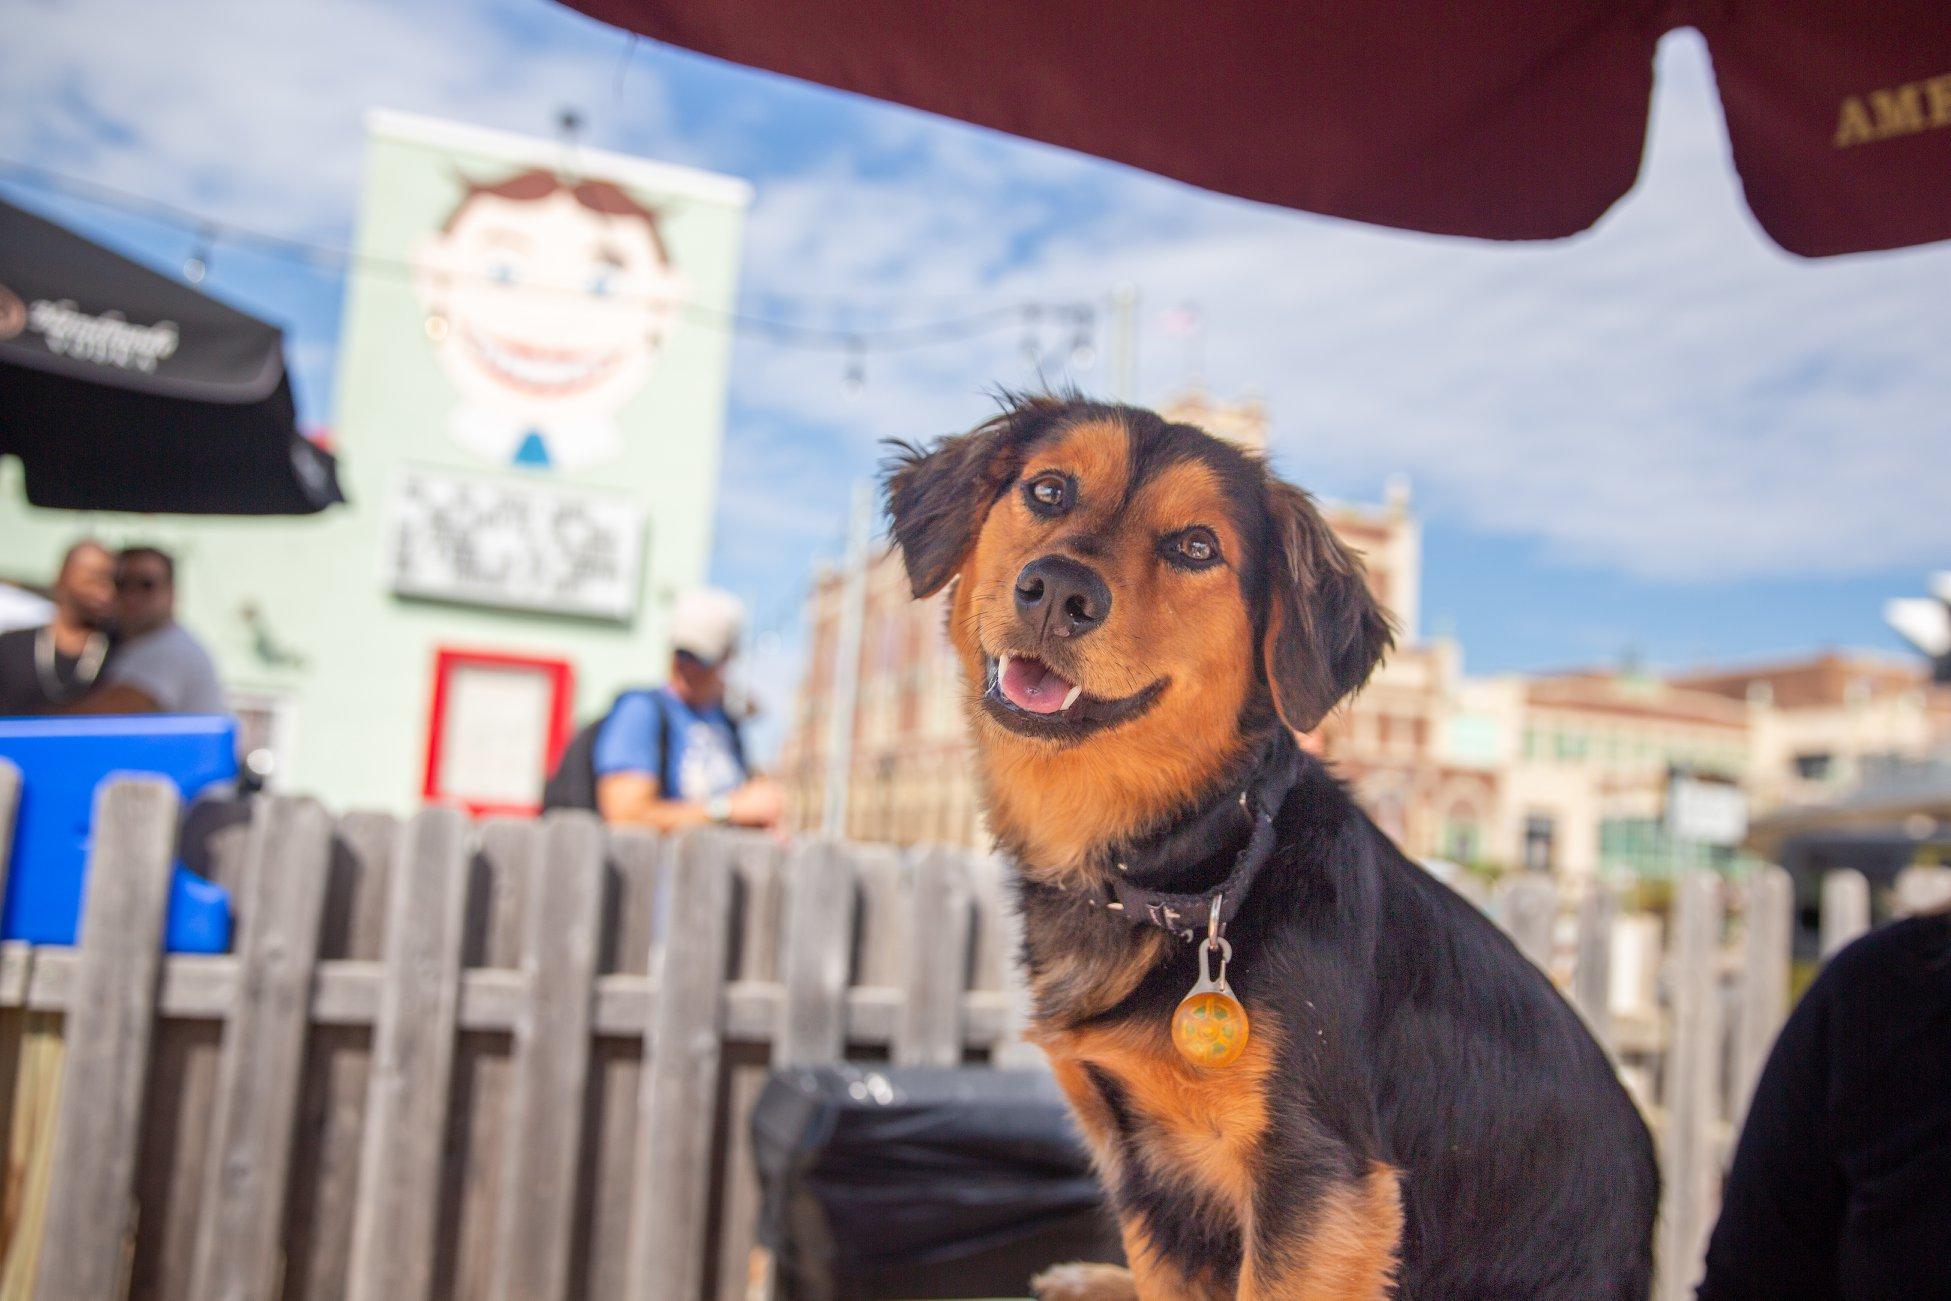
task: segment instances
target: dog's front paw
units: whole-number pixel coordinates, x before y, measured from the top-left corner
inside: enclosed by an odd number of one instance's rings
[[[1038,1301],[1138,1301],[1138,1294],[1131,1274],[1123,1267],[1105,1264],[1080,1262],[1055,1266],[1032,1278],[1031,1286]]]

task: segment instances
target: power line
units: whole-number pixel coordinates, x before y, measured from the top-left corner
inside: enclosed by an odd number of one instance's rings
[[[901,352],[973,339],[1018,323],[1033,331],[1047,321],[1072,330],[1072,352],[1091,352],[1096,320],[1096,305],[1077,301],[1020,301],[933,320],[867,328],[818,326],[670,297],[612,297],[609,301],[636,302],[677,310],[693,321],[734,333],[760,336],[777,346],[846,352],[852,359],[847,375],[850,387],[864,381],[863,354]],[[416,262],[219,219],[171,202],[32,164],[0,158],[0,170],[32,187],[182,230],[196,239],[192,280],[202,279],[219,240],[248,246],[263,254],[297,263],[323,273],[369,271],[409,278],[421,272]],[[584,295],[584,286],[525,280],[523,286],[549,292]],[[489,277],[443,273],[486,283]]]

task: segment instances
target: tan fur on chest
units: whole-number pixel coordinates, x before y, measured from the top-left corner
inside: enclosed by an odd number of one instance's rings
[[[1188,1065],[1172,1047],[1166,1025],[1124,1025],[1052,1032],[1039,1037],[1109,1179],[1121,1178],[1127,1161],[1141,1162],[1146,1173],[1165,1186],[1190,1185],[1207,1193],[1245,1225],[1250,1207],[1258,1153],[1268,1128],[1268,1099],[1278,1028],[1265,1008],[1253,1012],[1252,1035],[1244,1055],[1228,1068],[1210,1069]],[[1128,1137],[1120,1135],[1116,1116],[1086,1067],[1116,1083],[1131,1124]]]

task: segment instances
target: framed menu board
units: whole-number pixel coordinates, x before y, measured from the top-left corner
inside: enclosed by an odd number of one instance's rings
[[[543,783],[568,739],[574,672],[567,660],[442,647],[436,653],[423,794],[428,801],[459,805],[473,814],[533,815],[539,811]]]

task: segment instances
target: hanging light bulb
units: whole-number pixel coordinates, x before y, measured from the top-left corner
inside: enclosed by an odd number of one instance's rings
[[[1023,309],[1024,332],[1020,345],[1020,350],[1026,365],[1032,368],[1038,367],[1041,361],[1040,333],[1039,328],[1041,309],[1032,303]]]
[[[565,106],[558,110],[556,117],[560,164],[558,170],[561,176],[572,181],[580,179],[579,148],[583,134],[584,120],[581,113],[575,109]]]
[[[1089,308],[1079,308],[1074,312],[1075,328],[1070,349],[1069,364],[1074,370],[1087,371],[1094,367],[1097,357],[1093,335],[1093,317]]]
[[[863,341],[857,338],[849,343],[849,359],[842,380],[842,392],[844,397],[850,400],[857,399],[863,391],[866,383],[865,348]]]
[[[194,249],[183,265],[183,276],[190,284],[199,284],[206,278],[213,255],[212,251],[213,233],[210,228],[204,227],[200,233]]]

